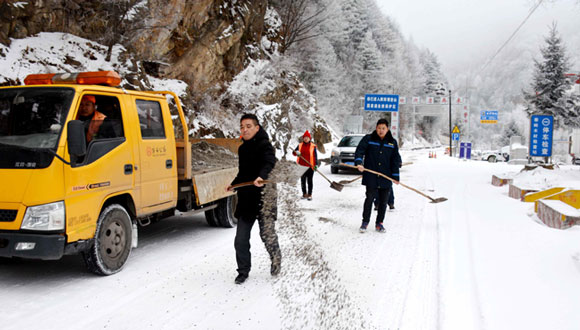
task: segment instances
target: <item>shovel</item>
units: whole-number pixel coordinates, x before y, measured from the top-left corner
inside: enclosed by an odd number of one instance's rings
[[[337,183],[341,184],[349,184],[362,178],[362,176],[359,176],[355,178],[350,180],[342,180]]]
[[[341,184],[349,184],[362,178],[362,175],[351,180],[342,180],[338,182]],[[403,166],[413,164],[413,162],[405,162],[400,165]]]
[[[399,184],[406,188],[411,190],[431,200],[431,203],[438,203],[443,202],[447,200],[447,198],[443,197],[437,198],[433,198],[420,191],[416,189],[399,182]],[[393,182],[395,182],[395,180],[381,173],[368,169],[365,168],[364,171],[366,171],[383,177]],[[358,168],[355,166],[349,165],[341,163],[340,165],[343,166],[353,168]]]
[[[317,172],[325,179],[330,183],[330,187],[340,192],[343,188],[345,186],[341,184],[333,181],[329,180],[326,176],[316,169],[314,170]],[[300,158],[310,165],[310,167],[314,169],[314,166],[301,155],[299,155]]]

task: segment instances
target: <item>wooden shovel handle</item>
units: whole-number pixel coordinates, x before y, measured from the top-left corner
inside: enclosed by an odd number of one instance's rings
[[[314,168],[316,167],[314,166],[300,154],[301,155],[298,155],[301,159],[305,161],[308,165],[317,172],[325,179],[330,183],[332,184],[333,182],[329,179],[321,172]]]
[[[231,188],[233,189],[242,187],[247,186],[254,185],[254,181],[248,181],[250,182],[245,182],[232,185]],[[264,184],[271,183],[271,181],[265,180],[260,181]]]
[[[431,197],[416,189],[404,184],[389,177],[379,172],[364,168],[364,171],[366,171],[383,177],[393,182],[393,183],[397,183],[408,189],[409,189],[429,199],[432,201],[435,201],[435,199]],[[357,169],[358,169],[358,167],[342,163],[339,165]]]

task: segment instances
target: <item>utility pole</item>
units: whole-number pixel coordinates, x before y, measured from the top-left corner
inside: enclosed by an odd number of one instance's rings
[[[453,91],[449,90],[449,153],[451,158],[452,156],[452,111],[451,92]]]

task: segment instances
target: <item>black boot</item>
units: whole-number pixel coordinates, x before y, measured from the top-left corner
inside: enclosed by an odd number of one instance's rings
[[[239,274],[235,279],[235,284],[241,284],[245,282],[248,277],[248,275],[244,274]]]

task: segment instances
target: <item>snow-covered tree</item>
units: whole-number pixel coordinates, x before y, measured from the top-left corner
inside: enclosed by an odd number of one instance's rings
[[[347,28],[347,33],[351,42],[352,42],[355,47],[362,41],[368,28],[368,19],[366,0],[343,0],[342,6],[343,12],[348,23]]]
[[[427,49],[423,53],[421,57],[421,63],[423,67],[423,73],[425,77],[425,80],[423,88],[423,95],[434,95],[441,96],[447,94],[446,82],[441,70],[441,66],[435,54]]]
[[[530,92],[524,92],[528,106],[526,110],[529,115],[541,114],[554,116],[556,124],[578,126],[580,122],[578,117],[577,96],[572,95],[571,91],[572,87],[572,83],[566,75],[569,69],[568,59],[565,53],[565,48],[559,35],[555,24],[552,24],[548,35],[545,39],[545,46],[540,49],[542,57],[542,60],[535,60],[535,70],[533,76],[533,80]]]
[[[503,132],[501,136],[500,143],[502,146],[505,145],[509,145],[511,136],[522,136],[523,138],[523,135],[518,124],[515,120],[512,119],[508,124],[504,126]]]

